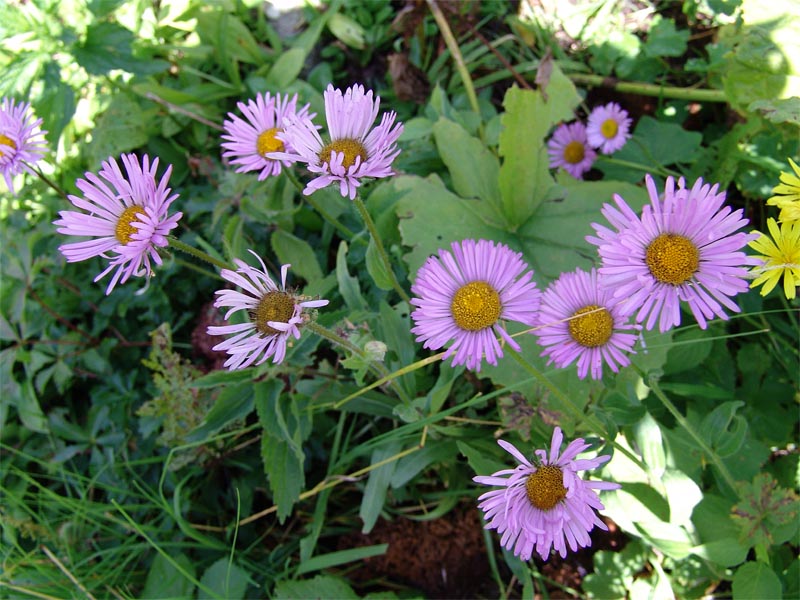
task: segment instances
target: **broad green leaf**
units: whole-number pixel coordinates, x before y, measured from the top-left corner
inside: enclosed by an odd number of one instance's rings
[[[456,443],[459,451],[466,457],[470,466],[477,475],[484,476],[488,476],[500,470],[509,468],[510,463],[516,460],[500,448],[499,452],[508,457],[509,462],[505,463],[496,460],[495,456],[498,449],[494,443],[488,443],[482,444],[477,441],[457,441]]]
[[[240,567],[233,563],[232,564],[227,557],[219,559],[210,566],[203,574],[201,582],[208,590],[214,593],[214,595],[209,594],[201,588],[198,594],[198,600],[203,600],[221,597],[227,600],[243,600],[249,581],[249,575]]]
[[[330,16],[327,24],[330,31],[335,37],[348,46],[360,50],[365,48],[365,30],[357,21],[341,13],[337,13]]]
[[[574,86],[558,67],[554,66],[547,86],[544,91],[523,90],[514,86],[506,92],[503,104],[505,111],[501,117],[502,129],[499,139],[499,154],[504,159],[498,176],[504,214],[511,227],[515,229],[527,220],[537,209],[554,183],[549,170],[549,161],[545,140],[549,130],[556,122],[572,119],[574,109],[580,100]]]
[[[765,563],[758,561],[748,561],[736,570],[732,584],[734,600],[753,600],[778,599],[782,598],[782,586],[780,580],[773,570]]]
[[[731,567],[740,564],[746,559],[749,548],[740,544],[736,538],[732,537],[717,540],[696,546],[691,549],[691,553],[705,559],[724,567]]]
[[[120,69],[131,73],[143,75],[153,74],[166,70],[169,66],[168,61],[138,58],[133,55],[132,50],[135,38],[134,34],[129,30],[116,23],[105,21],[91,24],[87,28],[85,40],[79,45],[74,48],[73,53],[77,63],[81,66],[91,75],[105,75],[115,69]]]
[[[694,508],[703,498],[702,491],[696,482],[683,472],[675,469],[667,469],[663,475],[662,480],[666,493],[665,495],[670,507],[670,523],[684,526],[692,530],[691,518]]]
[[[158,553],[155,557],[148,573],[144,588],[140,597],[143,599],[156,598],[190,599],[194,598],[194,592],[195,584],[190,580],[171,562],[165,558],[162,554]],[[180,566],[183,571],[193,577],[195,576],[195,568],[189,558],[180,551],[170,557]]]
[[[770,100],[758,100],[752,103],[748,107],[748,111],[753,112],[757,112],[761,114],[770,121],[777,124],[784,123],[789,123],[794,125],[800,127],[800,97],[793,97],[784,99]]]
[[[708,339],[711,335],[709,331],[696,328],[690,328],[674,333],[673,342],[667,354],[667,362],[664,366],[664,374],[673,374],[692,369],[701,364],[709,355],[714,343]]]
[[[390,544],[377,544],[379,545],[363,546],[329,553],[312,557],[301,563],[295,574],[300,575],[341,565],[363,560],[368,558],[385,554]]]
[[[307,55],[301,48],[293,48],[281,53],[278,58],[272,66],[266,78],[267,85],[272,89],[282,90],[288,87],[298,76],[303,67]]]
[[[42,410],[35,390],[31,379],[26,379],[18,388],[20,393],[18,397],[10,399],[11,403],[15,405],[20,419],[25,427],[31,431],[45,434],[49,432],[48,422]]]
[[[337,252],[336,271],[336,275],[338,282],[339,291],[345,303],[350,310],[367,310],[367,305],[361,293],[358,278],[349,274],[347,263],[347,256],[348,246],[345,241],[341,241]]]
[[[383,290],[389,290],[393,289],[393,284],[391,276],[388,272],[386,267],[381,257],[374,239],[370,238],[365,258],[366,267],[369,274],[377,287]]]
[[[646,41],[643,48],[646,55],[653,57],[666,56],[677,57],[682,56],[685,52],[690,33],[689,29],[676,29],[674,20],[667,18],[661,18],[660,15],[656,15],[651,24]]]
[[[273,250],[282,264],[291,264],[291,271],[303,278],[309,283],[321,280],[323,275],[314,251],[308,242],[280,229],[273,231],[270,242]]]
[[[359,511],[359,515],[363,522],[362,533],[367,534],[371,531],[377,521],[384,504],[386,494],[398,461],[391,461],[370,471],[369,477],[364,490],[362,501]],[[400,442],[393,441],[373,451],[370,460],[370,464],[374,465],[392,457],[400,451],[401,446]]]
[[[42,95],[36,105],[37,113],[43,120],[43,127],[48,133],[46,137],[52,147],[57,147],[62,131],[71,120],[76,108],[75,94],[72,88],[61,80],[60,71],[54,61],[46,65],[44,76],[44,87]]]
[[[214,9],[197,13],[197,21],[196,32],[204,42],[214,47],[217,52],[220,63],[226,66],[232,61],[237,61],[255,64],[260,64],[264,61],[265,53],[255,39],[247,26],[236,16],[215,7]],[[235,81],[235,77],[230,78]]]
[[[253,409],[253,388],[248,382],[227,386],[219,393],[214,404],[200,425],[186,436],[185,441],[190,442],[202,441],[213,435],[222,429],[238,420],[244,419]]]
[[[719,405],[710,413],[705,416],[700,427],[700,433],[713,449],[723,458],[734,454],[740,449],[748,429],[746,419],[734,413],[745,404],[740,401],[729,401]]]
[[[429,440],[424,448],[400,459],[393,474],[391,482],[391,487],[395,489],[400,488],[410,481],[415,476],[430,465],[442,461],[448,461],[453,459],[458,451],[454,440],[439,440],[433,441]]]
[[[147,116],[135,99],[124,93],[119,93],[114,95],[109,107],[97,118],[92,140],[88,147],[89,160],[91,164],[95,165],[94,170],[99,169],[101,162],[111,157],[117,159],[120,154],[137,148],[146,144],[148,140],[147,125]],[[159,165],[162,172],[165,166]]]
[[[207,374],[202,376],[191,382],[190,386],[194,388],[210,388],[244,382],[253,379],[255,368],[247,368],[232,371],[222,370],[211,371]]]
[[[634,429],[638,447],[641,449],[642,457],[654,482],[659,482],[664,473],[666,466],[666,455],[664,449],[664,444],[659,425],[648,412]]]
[[[311,580],[283,581],[277,582],[273,593],[275,600],[325,599],[327,598],[341,600],[358,600],[359,597],[345,581],[336,577],[325,575],[318,575]]]

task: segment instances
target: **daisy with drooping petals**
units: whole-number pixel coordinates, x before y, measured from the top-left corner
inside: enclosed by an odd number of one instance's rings
[[[411,331],[426,348],[436,350],[453,341],[443,358],[453,357],[452,366],[462,365],[479,372],[483,358],[494,366],[503,353],[497,338],[498,334],[513,348],[519,352],[520,347],[503,328],[502,321],[511,320],[527,325],[534,325],[539,306],[541,293],[532,279],[533,273],[522,259],[522,254],[511,250],[507,246],[484,240],[468,240],[451,243],[452,253],[440,249],[438,255],[429,257],[419,270],[412,288],[411,304],[417,308],[410,314],[415,324]]]
[[[281,269],[281,282],[279,287],[271,278],[262,259],[255,252],[249,250],[260,262],[261,270],[250,266],[239,259],[234,260],[237,270],[222,269],[221,274],[224,279],[240,287],[243,291],[227,289],[218,291],[214,306],[229,308],[224,319],[229,320],[231,315],[241,310],[247,311],[249,317],[246,323],[221,326],[208,326],[208,335],[233,335],[221,343],[214,346],[213,350],[226,352],[230,355],[224,364],[230,370],[242,369],[252,365],[260,365],[271,357],[274,364],[284,361],[289,336],[300,339],[300,326],[309,319],[305,309],[322,307],[328,304],[328,300],[309,300],[286,290],[286,278],[290,264],[284,264]]]
[[[756,231],[758,238],[747,245],[759,253],[755,258],[760,259],[764,263],[753,268],[750,272],[758,277],[751,283],[751,287],[756,287],[763,284],[760,294],[764,297],[775,287],[783,276],[784,293],[787,299],[791,300],[795,298],[797,288],[800,284],[800,223],[794,222],[783,222],[779,228],[774,218],[768,218],[767,223],[772,239],[768,236]]]
[[[98,281],[111,271],[116,270],[105,292],[109,295],[117,283],[124,283],[132,276],[152,276],[151,260],[158,265],[163,264],[157,249],[168,245],[167,236],[182,216],[181,211],[168,216],[169,207],[179,194],[170,195],[171,189],[167,187],[172,168],[170,164],[160,181],[156,180],[158,157],[151,162],[148,156],[144,154],[141,165],[135,154],[122,154],[121,159],[126,171],[124,176],[115,159],[110,158],[102,163],[102,168],[97,175],[87,172],[84,179],[77,180],[76,185],[84,194],[85,198],[70,195],[69,200],[76,207],[87,212],[59,211],[60,219],[55,221],[59,233],[77,236],[89,236],[95,239],[61,245],[59,249],[68,262],[76,262],[99,256],[109,259],[109,266],[93,280]]]
[[[483,511],[487,529],[496,529],[501,536],[501,545],[523,560],[528,561],[535,550],[544,560],[548,559],[553,548],[564,558],[568,548],[573,551],[591,545],[589,533],[595,526],[604,530],[608,529],[595,511],[605,509],[595,490],[611,490],[620,488],[619,484],[609,482],[584,480],[578,472],[599,467],[610,459],[610,455],[601,455],[591,459],[576,459],[578,455],[590,446],[581,438],[575,439],[560,453],[563,436],[560,428],[556,427],[553,433],[549,455],[545,449],[535,450],[536,457],[532,463],[510,443],[498,439],[498,444],[520,463],[516,468],[501,470],[490,476],[477,476],[472,479],[477,483],[501,487],[479,496],[479,508]]]
[[[779,216],[779,220],[783,222],[790,221],[800,221],[800,167],[791,158],[787,158],[794,173],[788,172],[781,172],[780,179],[781,183],[772,190],[775,195],[767,199],[767,204],[776,206],[782,210]]]
[[[603,106],[595,107],[588,117],[586,131],[588,142],[592,147],[600,150],[604,154],[610,154],[622,148],[631,136],[629,130],[632,120],[628,117],[628,113],[614,101]]]
[[[276,94],[273,98],[268,91],[263,95],[259,92],[254,100],[250,99],[247,104],[238,101],[237,106],[245,120],[229,112],[225,121],[222,147],[224,148],[223,157],[229,159],[231,164],[238,165],[237,173],[259,171],[258,180],[263,180],[270,176],[280,174],[282,166],[289,166],[291,162],[268,158],[269,153],[291,151],[277,135],[282,132],[290,116],[302,118],[314,118],[315,113],[308,114],[309,104],[297,110],[297,94],[292,97]]]
[[[718,192],[718,185],[711,186],[698,179],[690,190],[681,177],[676,188],[673,177],[667,179],[664,194],[660,197],[652,178],[647,174],[646,183],[651,203],[645,206],[640,219],[619,195],[614,195],[617,208],[605,203],[601,212],[617,230],[592,223],[598,237],[587,236],[587,241],[597,246],[602,263],[599,273],[620,304],[621,313],[626,316],[638,310],[635,322],[644,322],[646,330],[652,329],[657,321],[662,332],[680,324],[680,301],[687,302],[700,327],[706,329],[706,321],[715,317],[728,319],[723,307],[735,312],[741,310],[730,298],[747,290],[747,265],[759,264],[756,259],[748,258],[740,249],[757,236],[736,231],[749,223],[740,210],[733,211],[729,206],[724,206],[725,192]]]
[[[631,352],[637,339],[637,334],[622,332],[636,329],[621,313],[618,301],[613,300],[610,292],[599,284],[596,269],[588,272],[578,269],[574,272],[564,273],[543,292],[538,322],[541,326],[533,332],[538,338],[538,343],[545,348],[541,356],[549,356],[548,364],[555,363],[557,367],[564,368],[577,360],[578,376],[583,380],[590,372],[592,379],[601,379],[604,361],[615,374],[620,367],[630,364],[627,354]]]
[[[39,129],[43,119],[36,119],[33,114],[29,112],[30,104],[21,102],[17,104],[10,98],[4,97],[0,105],[0,170],[11,193],[15,194],[13,183],[13,177],[24,170],[31,172],[29,165],[36,163],[42,158],[46,149],[46,143],[44,136],[47,132]]]
[[[569,124],[562,124],[556,129],[547,145],[550,158],[549,167],[554,168],[561,167],[577,179],[582,179],[584,173],[590,170],[596,158],[596,152],[587,144],[586,128],[580,121]]]
[[[378,126],[372,128],[379,111],[380,97],[373,98],[373,91],[365,92],[364,87],[359,84],[346,89],[345,94],[329,85],[324,94],[328,132],[331,141],[325,143],[309,117],[291,118],[283,133],[277,135],[279,139],[287,143],[291,150],[270,154],[271,159],[305,162],[309,171],[317,176],[308,183],[303,193],[309,195],[317,190],[338,182],[342,196],[354,199],[363,177],[382,178],[393,175],[392,163],[400,151],[395,144],[403,129],[402,123],[395,124],[396,115],[394,111],[384,113]]]

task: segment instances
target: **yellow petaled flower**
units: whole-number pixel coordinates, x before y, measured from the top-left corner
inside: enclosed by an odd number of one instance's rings
[[[784,279],[784,291],[786,298],[790,300],[796,298],[796,289],[800,282],[800,223],[783,222],[779,228],[774,218],[768,218],[767,223],[772,239],[763,233],[757,240],[750,241],[748,245],[759,253],[756,257],[763,260],[764,264],[750,270],[756,277],[750,287],[756,287],[763,284],[761,295],[766,295],[776,286],[782,275]]]
[[[788,221],[796,221],[800,220],[800,167],[791,158],[787,158],[794,172],[782,172],[780,176],[781,183],[772,189],[775,195],[767,199],[767,204],[777,206],[781,209],[779,220],[783,222]]]

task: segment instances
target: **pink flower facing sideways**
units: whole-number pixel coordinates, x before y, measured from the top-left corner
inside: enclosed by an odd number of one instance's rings
[[[46,143],[44,136],[47,132],[39,129],[43,119],[36,119],[30,111],[30,103],[21,103],[15,104],[12,98],[4,97],[0,105],[0,170],[11,193],[15,194],[13,183],[13,177],[24,170],[31,173],[30,165],[39,161],[46,150]]]
[[[69,199],[72,204],[83,211],[59,211],[60,218],[54,222],[59,233],[76,236],[87,236],[93,239],[61,245],[59,249],[69,263],[100,256],[109,260],[109,266],[94,279],[98,281],[110,272],[116,270],[105,291],[109,295],[117,283],[124,283],[132,276],[139,277],[152,275],[151,260],[158,265],[163,264],[157,250],[168,245],[167,235],[177,224],[183,213],[168,214],[168,209],[179,194],[170,195],[171,189],[167,187],[172,168],[170,164],[159,182],[156,178],[158,157],[151,162],[147,155],[143,156],[141,165],[135,154],[123,154],[121,158],[126,174],[122,173],[115,159],[110,158],[102,163],[102,168],[97,175],[88,171],[83,179],[77,180],[76,185],[84,194],[84,199],[70,194]]]
[[[378,126],[373,127],[380,105],[380,97],[373,98],[373,91],[366,92],[361,84],[350,87],[344,93],[330,84],[324,94],[326,117],[330,141],[325,143],[309,117],[290,117],[284,131],[276,137],[287,144],[287,151],[268,154],[269,159],[305,163],[309,171],[317,176],[308,183],[303,193],[309,195],[317,190],[338,182],[342,196],[354,199],[364,177],[381,178],[393,175],[392,163],[399,153],[396,142],[403,130],[403,124],[395,124],[396,115],[394,111],[384,113]]]
[[[239,287],[242,291],[227,289],[216,291],[215,307],[229,308],[225,316],[226,322],[235,312],[244,311],[248,314],[245,323],[220,326],[208,326],[207,333],[216,336],[231,335],[228,339],[213,347],[215,351],[226,351],[230,356],[223,365],[232,370],[245,368],[254,365],[259,365],[271,358],[274,364],[281,363],[285,358],[289,337],[300,339],[300,326],[308,320],[307,310],[328,305],[328,299],[313,300],[299,296],[286,288],[286,278],[290,264],[282,265],[280,287],[276,284],[270,276],[262,259],[255,252],[249,250],[260,262],[261,270],[255,268],[238,259],[234,261],[237,267],[235,271],[228,269],[221,270],[222,278]]]
[[[503,320],[510,320],[533,326],[540,301],[541,293],[532,279],[533,273],[522,259],[522,254],[513,251],[504,245],[485,240],[465,240],[451,244],[452,253],[445,250],[439,250],[438,256],[429,257],[419,270],[412,288],[411,304],[416,307],[411,316],[414,323],[412,330],[418,342],[424,342],[424,347],[435,350],[452,341],[443,358],[453,357],[452,366],[465,364],[468,369],[479,371],[483,360],[494,366],[503,354],[497,335],[517,351],[521,348],[504,329]]]
[[[549,455],[545,449],[535,450],[536,458],[531,462],[513,445],[500,439],[497,443],[520,463],[513,469],[501,470],[490,476],[477,476],[473,478],[476,483],[499,487],[481,495],[478,500],[486,522],[485,529],[496,529],[501,536],[501,545],[523,560],[528,561],[535,550],[544,560],[548,559],[553,548],[564,558],[568,548],[573,551],[591,544],[589,533],[595,526],[604,530],[608,529],[595,511],[605,509],[595,490],[611,490],[620,488],[619,484],[600,481],[588,481],[581,478],[578,472],[599,467],[612,458],[605,454],[592,459],[576,459],[578,455],[590,446],[581,438],[575,439],[560,453],[563,436],[560,428],[556,427],[553,433]]]
[[[622,315],[636,314],[636,321],[649,330],[658,322],[662,333],[681,323],[680,304],[686,302],[701,328],[705,328],[708,320],[716,317],[727,319],[724,308],[736,312],[740,310],[731,297],[748,290],[748,265],[760,264],[758,260],[745,255],[741,249],[758,236],[737,231],[748,224],[740,209],[735,211],[724,205],[725,192],[718,192],[718,185],[711,186],[698,179],[691,188],[686,188],[682,177],[676,184],[672,176],[667,179],[663,196],[659,195],[652,178],[648,175],[645,180],[651,203],[643,207],[641,219],[618,194],[614,196],[616,207],[605,203],[601,211],[615,229],[593,223],[597,236],[587,236],[587,241],[597,246],[602,264],[599,272],[614,298],[619,300]]]
[[[245,119],[230,113],[224,123],[223,144],[223,157],[229,159],[231,164],[237,165],[236,173],[258,171],[258,181],[280,174],[282,166],[288,166],[292,163],[286,159],[282,161],[268,158],[269,153],[291,151],[277,136],[282,133],[290,117],[295,118],[313,118],[317,114],[308,112],[309,104],[297,110],[297,95],[292,96],[277,94],[273,96],[268,92],[264,94],[257,94],[255,100],[251,99],[246,103],[238,102],[237,107]]]

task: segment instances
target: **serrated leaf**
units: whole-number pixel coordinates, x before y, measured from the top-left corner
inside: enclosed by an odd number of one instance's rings
[[[758,561],[749,561],[737,569],[732,582],[734,600],[753,600],[776,599],[782,598],[782,586],[780,580],[773,570],[765,563]]]
[[[645,54],[652,57],[667,56],[676,57],[681,56],[685,53],[690,33],[688,29],[676,29],[675,22],[671,19],[664,19],[657,15],[653,20],[647,39],[644,45],[644,50]]]

